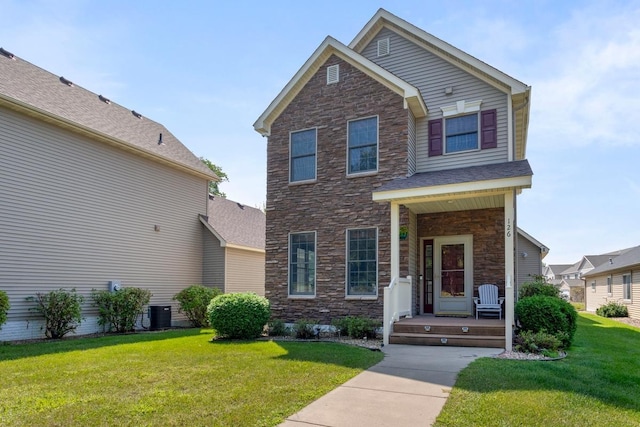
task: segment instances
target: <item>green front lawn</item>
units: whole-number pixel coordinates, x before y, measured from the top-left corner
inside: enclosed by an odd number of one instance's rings
[[[579,313],[578,330],[567,358],[561,361],[548,362],[534,361],[520,361],[484,358],[474,362],[462,371],[443,410],[437,419],[436,426],[564,426],[640,426],[640,329],[594,315]]]
[[[107,425],[264,426],[276,425],[311,402],[382,359],[382,353],[334,343],[265,342],[210,342],[212,331],[190,330],[75,339],[19,345],[0,344],[0,426],[94,426]]]

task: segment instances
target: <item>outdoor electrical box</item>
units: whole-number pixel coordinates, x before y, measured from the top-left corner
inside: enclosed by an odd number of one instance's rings
[[[171,305],[167,306],[149,306],[150,330],[167,329],[171,327]]]
[[[113,280],[108,282],[109,286],[109,290],[110,292],[114,292],[119,291],[122,287],[121,282],[117,280]]]

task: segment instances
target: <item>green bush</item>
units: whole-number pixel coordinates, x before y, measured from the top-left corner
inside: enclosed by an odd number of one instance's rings
[[[577,325],[577,313],[574,307],[569,303],[557,297],[541,295],[537,295],[520,299],[515,306],[515,313],[520,324],[522,330],[536,332],[546,332],[555,336],[561,339],[565,348],[569,347],[574,336]]]
[[[538,332],[528,331],[520,331],[515,340],[516,344],[514,348],[517,351],[527,353],[537,353],[549,356],[553,355],[557,355],[558,350],[562,348],[563,345],[562,340],[555,336],[546,332]]]
[[[627,306],[617,302],[613,301],[601,306],[596,309],[596,314],[602,317],[628,317],[628,310]]]
[[[94,306],[98,308],[98,324],[106,328],[108,332],[113,331],[120,333],[133,331],[138,317],[143,315],[143,307],[148,304],[152,295],[148,289],[128,287],[114,292],[103,290],[92,290],[92,297],[94,301]]]
[[[1,290],[0,291],[0,330],[2,326],[5,322],[6,322],[9,309],[10,309],[10,305],[9,300],[7,293]]]
[[[222,293],[219,289],[208,287],[201,285],[191,285],[181,291],[172,298],[180,303],[179,312],[183,312],[194,327],[206,327],[210,326],[207,311],[208,306],[211,300]]]
[[[332,322],[333,326],[340,330],[340,334],[343,335],[358,339],[365,338],[369,338],[376,339],[377,329],[381,326],[381,322],[369,318],[356,316],[347,316],[343,318],[336,319]]]
[[[286,336],[290,334],[290,329],[286,326],[285,322],[279,319],[274,319],[268,322],[268,332],[269,336]]]
[[[68,291],[64,289],[58,289],[45,294],[37,292],[35,296],[26,297],[30,301],[35,301],[36,306],[30,309],[37,312],[43,316],[45,320],[44,328],[46,337],[52,339],[56,339],[64,337],[68,332],[75,332],[75,329],[82,323],[81,310],[81,305],[84,300],[83,296],[76,293],[75,289]]]
[[[560,297],[559,289],[552,285],[547,283],[543,279],[536,277],[536,280],[530,282],[526,282],[520,287],[518,295],[519,295],[519,299],[539,295],[561,298]]]
[[[254,293],[235,293],[231,294],[223,294],[216,297],[211,301],[208,307],[208,312],[210,323],[213,328],[219,336],[236,339],[249,339],[259,337],[262,333],[265,326],[270,317],[270,306],[267,299]]]
[[[312,339],[317,337],[315,325],[316,326],[317,322],[313,320],[305,319],[301,319],[296,321],[293,327],[295,337],[299,339]]]

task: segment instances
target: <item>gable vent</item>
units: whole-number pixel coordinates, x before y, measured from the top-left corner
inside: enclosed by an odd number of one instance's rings
[[[10,59],[16,60],[15,59],[15,55],[10,52],[4,49],[5,48],[0,48],[0,54]]]
[[[73,82],[61,76],[59,79],[61,83],[62,83],[70,87],[73,87]]]
[[[339,82],[339,64],[338,64],[327,67],[327,84],[331,84]]]
[[[390,42],[389,38],[385,38],[385,39],[378,40],[377,45],[377,57],[389,55],[390,51]]]
[[[111,104],[111,101],[107,98],[101,95],[99,95],[99,99],[103,102],[107,104]]]

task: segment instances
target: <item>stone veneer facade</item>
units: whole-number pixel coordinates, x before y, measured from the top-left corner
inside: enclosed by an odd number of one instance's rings
[[[504,279],[505,275],[504,213],[504,208],[493,208],[480,210],[460,211],[418,215],[418,236],[423,237],[437,237],[469,234],[473,235],[474,296],[477,296],[477,286],[486,283],[493,283],[498,285],[500,295],[504,297],[505,287]]]
[[[372,202],[372,191],[388,180],[407,176],[408,110],[404,108],[402,97],[334,55],[330,57],[302,89],[272,125],[267,150],[267,181],[266,272],[265,295],[270,300],[273,318],[291,322],[301,319],[308,319],[327,324],[333,319],[349,315],[381,319],[383,312],[383,288],[390,283],[390,205]],[[378,295],[376,299],[358,300],[345,298],[346,262],[346,230],[352,228],[378,227]],[[288,233],[316,231],[316,296],[312,298],[289,298],[288,293]],[[378,173],[347,177],[347,124],[349,120],[371,117],[378,116]],[[317,162],[316,181],[309,183],[289,184],[289,144],[290,132],[317,127]],[[339,82],[327,85],[326,80],[326,67],[339,63]],[[409,261],[406,256],[401,258],[401,275],[408,275]],[[408,221],[408,214],[404,211],[401,216]]]

